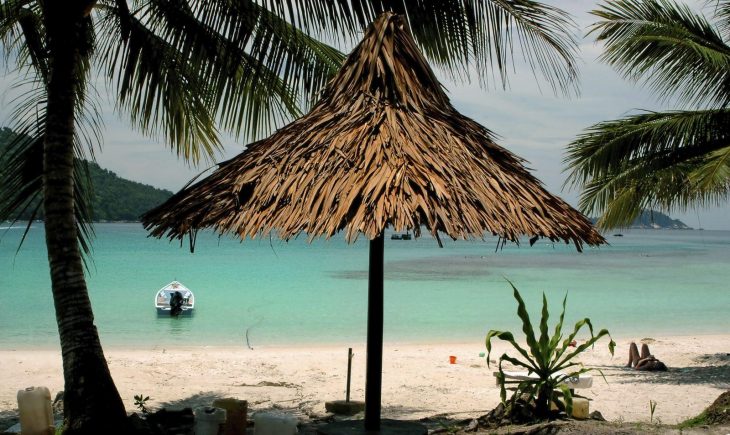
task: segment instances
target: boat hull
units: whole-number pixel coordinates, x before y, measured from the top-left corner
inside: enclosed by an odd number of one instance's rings
[[[156,311],[158,316],[170,316],[170,312],[172,310],[168,307],[160,308],[162,307],[156,307]],[[194,314],[194,309],[190,308],[183,308],[183,309],[179,315],[190,316]]]

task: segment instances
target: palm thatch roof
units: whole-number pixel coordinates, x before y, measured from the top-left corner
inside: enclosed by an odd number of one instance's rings
[[[282,239],[290,239],[304,231],[312,237],[329,237],[343,230],[349,243],[361,233],[372,240],[390,226],[397,231],[412,230],[418,237],[422,226],[435,236],[440,231],[455,239],[482,238],[487,232],[515,242],[522,235],[539,236],[555,241],[573,242],[580,251],[582,244],[596,245],[606,242],[585,217],[562,200],[548,192],[523,166],[523,160],[496,144],[492,132],[456,111],[415,43],[402,17],[385,12],[368,28],[361,43],[352,51],[339,73],[328,84],[312,111],[263,140],[251,144],[239,156],[222,163],[212,175],[180,191],[164,204],[142,216],[146,228],[156,237],[180,238],[197,229],[211,227],[221,233],[234,233],[242,238],[266,235],[275,230]]]

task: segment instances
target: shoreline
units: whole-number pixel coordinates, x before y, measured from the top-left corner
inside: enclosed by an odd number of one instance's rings
[[[190,345],[150,343],[128,344],[107,343],[102,339],[102,346],[104,351],[131,351],[190,350],[200,349],[238,351],[252,351],[246,345],[220,344]],[[728,349],[730,353],[730,333],[714,332],[691,332],[689,333],[650,334],[635,335],[621,334],[610,334],[614,341],[632,341],[639,342],[645,339],[669,341],[673,339],[682,340],[692,338],[703,338],[728,341]],[[314,348],[324,350],[345,349],[352,347],[365,346],[365,340],[358,341],[326,343],[306,342],[259,344],[254,344],[253,351],[259,350],[276,350],[287,349],[304,350]],[[482,348],[486,352],[485,344],[486,332],[481,340],[467,341],[460,339],[451,341],[441,340],[420,340],[384,341],[384,347],[431,346],[446,347],[450,346]],[[9,344],[1,344],[0,356],[5,352],[26,351],[60,351],[60,344],[49,345]],[[519,339],[522,332],[515,329],[516,338]],[[578,339],[586,339],[588,334],[580,334]],[[602,339],[600,343],[607,339]]]
[[[150,409],[208,405],[216,398],[233,397],[249,401],[251,412],[277,407],[302,415],[324,415],[324,401],[344,398],[348,346],[335,345],[301,346],[284,345],[257,347],[252,351],[242,346],[183,346],[150,348],[104,347],[111,372],[128,412],[134,412],[133,398],[135,394],[150,395]],[[649,401],[657,402],[654,418],[670,425],[697,415],[724,391],[730,388],[730,334],[656,336],[648,340],[652,353],[671,369],[667,372],[638,372],[624,367],[628,357],[628,344],[632,341],[640,342],[644,337],[614,338],[618,345],[612,358],[607,349],[608,340],[604,338],[578,358],[587,366],[601,369],[607,382],[595,371],[593,387],[577,392],[591,400],[590,411],[599,410],[608,421],[650,421]],[[492,374],[497,368],[493,361],[489,368],[479,352],[487,352],[483,343],[384,343],[383,377],[383,416],[390,418],[419,418],[445,414],[451,418],[472,418],[485,414],[499,403],[499,391]],[[3,349],[0,353],[5,388],[0,389],[0,412],[14,410],[17,406],[15,395],[19,389],[33,385],[50,387],[53,396],[63,387],[60,351],[56,349]],[[354,346],[352,400],[363,400],[364,393],[365,349],[363,343]],[[512,353],[504,342],[495,341],[491,358],[494,362],[505,351]],[[449,364],[449,355],[457,356],[457,364]]]

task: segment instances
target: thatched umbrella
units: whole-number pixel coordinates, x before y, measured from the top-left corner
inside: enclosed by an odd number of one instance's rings
[[[492,132],[454,110],[437,79],[417,47],[402,17],[385,12],[367,29],[363,41],[354,49],[335,78],[329,83],[312,111],[263,140],[251,144],[239,155],[223,163],[210,176],[178,192],[170,200],[142,217],[146,228],[156,237],[182,238],[208,226],[221,233],[233,233],[242,238],[264,236],[273,231],[287,240],[303,232],[312,238],[344,232],[349,243],[362,234],[370,240],[370,254],[365,426],[370,430],[379,427],[382,356],[383,288],[383,233],[388,225],[398,231],[412,230],[417,238],[424,227],[437,239],[440,232],[454,239],[482,238],[487,233],[515,242],[524,234],[574,244],[579,251],[584,243],[594,246],[606,242],[583,215],[546,190],[522,165],[524,161],[494,143]]]

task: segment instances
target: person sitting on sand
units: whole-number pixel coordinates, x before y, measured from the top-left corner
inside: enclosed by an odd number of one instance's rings
[[[632,342],[630,345],[629,354],[629,360],[627,367],[637,370],[648,371],[667,371],[667,368],[665,364],[654,357],[650,352],[647,343],[642,344],[641,354],[640,355],[636,343]]]

